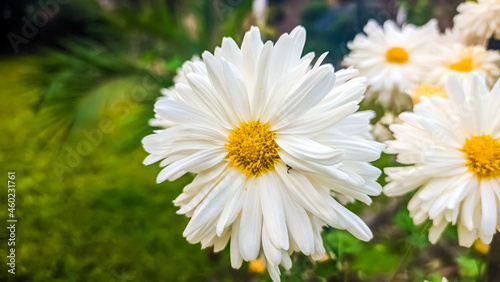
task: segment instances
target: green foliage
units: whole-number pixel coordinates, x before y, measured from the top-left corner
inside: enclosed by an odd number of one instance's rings
[[[428,22],[432,18],[436,18],[440,19],[441,23],[446,25],[444,26],[450,27],[452,18],[456,13],[456,8],[460,3],[465,1],[459,0],[433,0],[435,1],[427,0],[400,0],[398,4],[399,7],[404,8],[407,12],[407,22],[413,24],[418,25],[422,25]]]
[[[464,277],[473,278],[480,276],[484,271],[485,267],[486,266],[476,259],[470,258],[463,254],[457,257],[457,262],[459,266],[461,275]]]
[[[431,223],[429,222],[424,223],[418,226],[415,225],[412,218],[411,218],[407,209],[402,209],[396,214],[395,219],[395,224],[404,231],[409,245],[419,248],[423,248],[429,245],[429,242],[427,236],[429,227]]]
[[[393,272],[396,268],[400,259],[400,256],[389,249],[388,245],[378,244],[373,245],[367,245],[360,251],[361,255],[356,256],[352,263],[352,268],[360,271],[370,277],[376,274],[387,273],[387,274]]]
[[[350,254],[359,252],[362,248],[362,242],[351,234],[344,230],[332,230],[326,234],[324,238],[327,243],[329,250],[333,252],[338,260],[342,260],[345,254]]]
[[[216,45],[220,45],[222,35],[240,38],[245,29],[243,22],[251,6],[251,1],[198,1],[192,0],[183,2],[154,0],[145,2],[113,2],[113,6],[103,9],[97,2],[87,1],[63,7],[88,15],[89,21],[89,31],[93,36],[86,38],[70,37],[59,42],[63,49],[46,49],[43,56],[30,57],[26,63],[32,66],[24,83],[40,91],[40,99],[35,106],[40,112],[37,127],[44,129],[42,136],[48,141],[55,139],[62,141],[83,127],[90,125],[99,119],[105,104],[125,96],[129,101],[143,106],[142,110],[147,114],[138,114],[135,123],[144,125],[153,114],[152,105],[162,89],[172,85],[172,79],[180,65],[195,54],[199,55],[205,50],[213,50]],[[136,141],[141,138],[140,131],[135,135]]]

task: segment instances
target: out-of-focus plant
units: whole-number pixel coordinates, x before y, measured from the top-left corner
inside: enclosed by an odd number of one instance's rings
[[[148,119],[152,117],[152,105],[160,93],[160,89],[171,85],[173,76],[177,68],[194,54],[200,54],[205,50],[213,50],[222,35],[236,37],[245,30],[245,21],[251,9],[251,1],[246,0],[236,1],[167,1],[153,0],[149,1],[87,1],[78,4],[70,3],[66,6],[61,6],[62,13],[66,12],[78,17],[84,16],[83,21],[87,24],[86,37],[74,36],[61,41],[57,48],[50,47],[40,56],[27,58],[33,69],[26,78],[28,86],[40,89],[40,98],[36,107],[39,112],[36,129],[41,129],[44,140],[65,140],[72,132],[90,124],[98,119],[105,109],[117,109],[116,101],[121,100],[140,105],[142,110],[138,111],[129,124],[134,145],[150,129],[146,126]]]

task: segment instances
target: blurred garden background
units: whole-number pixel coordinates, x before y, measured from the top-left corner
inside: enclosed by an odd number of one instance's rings
[[[9,275],[6,263],[0,264],[0,281],[270,281],[268,275],[257,266],[245,263],[240,270],[231,269],[228,248],[219,254],[189,243],[181,236],[189,218],[177,214],[172,202],[193,176],[186,175],[176,182],[156,184],[157,166],[144,166],[142,162],[146,155],[139,141],[154,130],[147,122],[153,117],[153,104],[160,95],[160,89],[172,86],[174,74],[184,61],[206,50],[213,51],[225,35],[232,37],[239,43],[251,25],[259,25],[267,39],[273,39],[301,23],[307,30],[306,53],[313,50],[318,54],[329,50],[327,61],[337,66],[347,52],[346,43],[356,35],[371,17],[378,21],[407,19],[409,23],[422,24],[435,16],[442,29],[451,25],[459,0],[429,0],[327,0],[254,1],[244,0],[184,0],[126,0],[3,0],[0,4],[0,109],[2,134],[0,160],[3,175],[7,178],[7,171],[16,171],[16,275]],[[359,214],[373,230],[374,239],[366,244],[344,231],[325,229],[323,233],[327,254],[321,261],[315,262],[300,254],[293,256],[294,266],[282,274],[283,281],[440,281],[444,275],[451,281],[483,281],[486,269],[488,246],[478,243],[471,249],[457,247],[456,229],[449,227],[437,245],[431,245],[427,238],[428,222],[415,227],[405,207],[411,195],[390,199],[382,195],[374,198],[373,205],[352,204],[347,207]],[[6,262],[8,232],[5,225],[0,232],[0,257]],[[7,217],[7,192],[4,188],[0,194],[0,218],[4,226]],[[379,167],[396,166],[393,156],[384,156],[374,164]],[[364,108],[377,109],[378,105],[364,104]]]

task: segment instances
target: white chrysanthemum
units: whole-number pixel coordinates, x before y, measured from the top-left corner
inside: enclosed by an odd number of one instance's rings
[[[500,52],[493,50],[486,50],[485,47],[476,45],[474,46],[468,46],[459,43],[451,45],[444,45],[440,46],[440,50],[434,56],[434,62],[427,76],[427,80],[438,86],[443,86],[446,80],[451,73],[463,79],[471,72],[474,71],[483,75],[486,79],[487,86],[492,86],[500,76]]]
[[[357,70],[344,70],[334,73],[332,65],[320,65],[326,53],[311,67],[314,54],[301,55],[305,41],[305,30],[299,26],[289,34],[282,35],[276,43],[262,42],[258,28],[253,27],[244,37],[241,48],[230,38],[224,38],[221,47],[216,49],[213,55],[206,51],[202,56],[205,67],[193,68],[186,72],[187,82],[174,85],[180,100],[163,99],[157,102],[154,110],[164,119],[176,125],[143,138],[144,147],[150,154],[143,163],[149,164],[162,160],[160,166],[167,166],[158,175],[157,181],[174,180],[189,171],[198,174],[174,202],[180,209],[178,213],[192,217],[184,233],[190,243],[202,242],[202,248],[214,245],[214,252],[223,249],[230,239],[231,266],[239,268],[243,260],[263,259],[272,278],[279,281],[279,263],[288,269],[291,265],[290,254],[297,250],[318,260],[325,251],[320,234],[323,225],[347,230],[362,240],[369,240],[373,235],[361,219],[337,202],[356,199],[370,204],[369,195],[378,195],[382,188],[375,182],[381,171],[367,163],[378,158],[384,146],[368,138],[370,112],[355,112],[366,88],[366,79],[356,78]]]
[[[414,113],[404,113],[399,116],[406,123],[390,126],[397,140],[387,142],[387,153],[398,154],[397,161],[412,166],[385,168],[390,183],[384,187],[384,192],[390,196],[400,195],[419,188],[409,203],[408,207],[416,225],[428,218],[434,221],[429,233],[430,242],[436,242],[444,229],[450,222],[458,225],[459,245],[470,246],[478,236],[484,243],[489,243],[496,230],[500,230],[499,213],[500,209],[500,119],[498,112],[500,105],[500,81],[490,92],[481,76],[473,72],[462,83],[457,76],[451,76],[445,85],[448,99],[436,97],[429,99],[422,97],[422,102],[414,107]]]
[[[487,86],[492,86],[495,81],[500,77],[500,52],[493,50],[488,50],[481,46],[467,46],[460,44],[454,44],[451,46],[442,45],[440,51],[435,54],[433,67],[429,72],[426,80],[431,82],[437,86],[443,86],[447,78],[450,74],[454,74],[464,79],[471,71],[477,72],[486,77]]]
[[[186,73],[192,72],[196,69],[206,72],[204,64],[199,57],[195,55],[192,59],[183,63],[182,67],[178,69],[175,77],[173,78],[174,84],[183,83],[187,83]],[[162,96],[158,98],[158,101],[164,99],[169,100],[180,101],[179,94],[175,90],[175,86],[168,88],[162,88],[161,91]],[[167,128],[172,126],[176,124],[168,120],[162,119],[160,115],[156,113],[153,120],[152,118],[149,122],[151,126]]]
[[[463,32],[465,37],[477,38],[481,38],[484,43],[493,36],[500,39],[500,0],[480,0],[477,2],[470,1],[460,4],[457,9],[458,13],[454,18],[454,25]]]
[[[351,52],[343,61],[344,66],[353,66],[359,70],[361,75],[368,78],[368,93],[377,95],[380,102],[386,106],[391,103],[395,103],[394,99],[398,99],[400,94],[414,87],[415,83],[420,82],[430,64],[429,54],[434,53],[435,43],[439,35],[436,21],[432,20],[424,26],[418,27],[408,24],[400,28],[392,21],[386,21],[382,27],[371,19],[364,28],[365,34],[359,34],[348,45]]]

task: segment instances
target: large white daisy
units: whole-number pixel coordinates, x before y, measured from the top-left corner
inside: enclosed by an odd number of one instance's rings
[[[500,53],[495,50],[487,50],[485,47],[477,45],[473,46],[468,46],[458,43],[450,45],[441,45],[439,52],[436,52],[433,57],[434,62],[425,80],[429,81],[438,86],[443,86],[448,76],[451,74],[457,75],[461,78],[465,78],[470,72],[475,71],[486,77],[487,86],[492,86],[495,81],[500,77]]]
[[[361,75],[368,78],[368,94],[378,95],[379,101],[384,105],[388,106],[393,103],[397,103],[403,94],[414,87],[415,83],[422,81],[426,71],[431,63],[429,55],[434,53],[435,43],[438,39],[439,33],[436,20],[432,20],[421,28],[408,24],[400,28],[392,21],[388,20],[381,26],[371,19],[364,28],[364,34],[360,33],[348,45],[351,52],[343,61],[343,66],[353,66],[359,70]]]
[[[276,43],[262,42],[258,28],[253,27],[244,38],[240,49],[231,38],[224,38],[222,46],[213,53],[205,52],[202,57],[205,67],[186,69],[186,82],[174,85],[180,100],[162,99],[155,106],[155,112],[175,125],[143,138],[144,149],[151,154],[143,162],[149,164],[162,160],[160,166],[167,166],[159,173],[157,181],[174,180],[188,172],[198,173],[192,182],[174,202],[180,209],[178,213],[192,217],[183,234],[192,243],[202,242],[202,248],[213,245],[215,252],[223,249],[230,239],[231,266],[239,268],[244,260],[248,261],[262,257],[272,278],[279,281],[279,263],[288,269],[291,265],[290,253],[299,251],[318,260],[325,252],[320,234],[323,225],[347,230],[362,240],[369,240],[373,235],[361,219],[348,210],[337,201],[359,200],[369,204],[371,200],[368,195],[378,195],[382,189],[376,181],[381,171],[367,163],[377,159],[384,146],[368,138],[370,112],[355,112],[366,88],[365,78],[356,78],[357,70],[342,70],[334,73],[332,65],[321,65],[324,55],[311,67],[314,54],[301,55],[305,41],[305,30],[299,26],[289,34],[282,35]]]
[[[457,76],[450,76],[445,86],[448,99],[433,97],[429,99],[422,97],[422,101],[414,107],[414,113],[402,113],[399,118],[405,122],[401,125],[392,125],[391,129],[394,133],[396,140],[387,142],[387,153],[398,154],[397,161],[411,166],[385,168],[390,183],[384,187],[384,192],[390,196],[396,196],[418,189],[408,206],[415,223],[419,224],[428,218],[434,221],[429,233],[430,242],[436,242],[448,223],[458,224],[459,245],[470,246],[478,236],[484,243],[489,243],[496,230],[500,230],[499,212],[500,212],[500,118],[497,111],[500,107],[500,81],[490,92],[481,76],[472,72],[462,83]]]
[[[485,42],[493,36],[500,39],[500,0],[478,0],[477,2],[469,1],[460,4],[457,9],[458,13],[454,18],[454,25],[463,32],[463,36],[469,38],[478,38]]]

